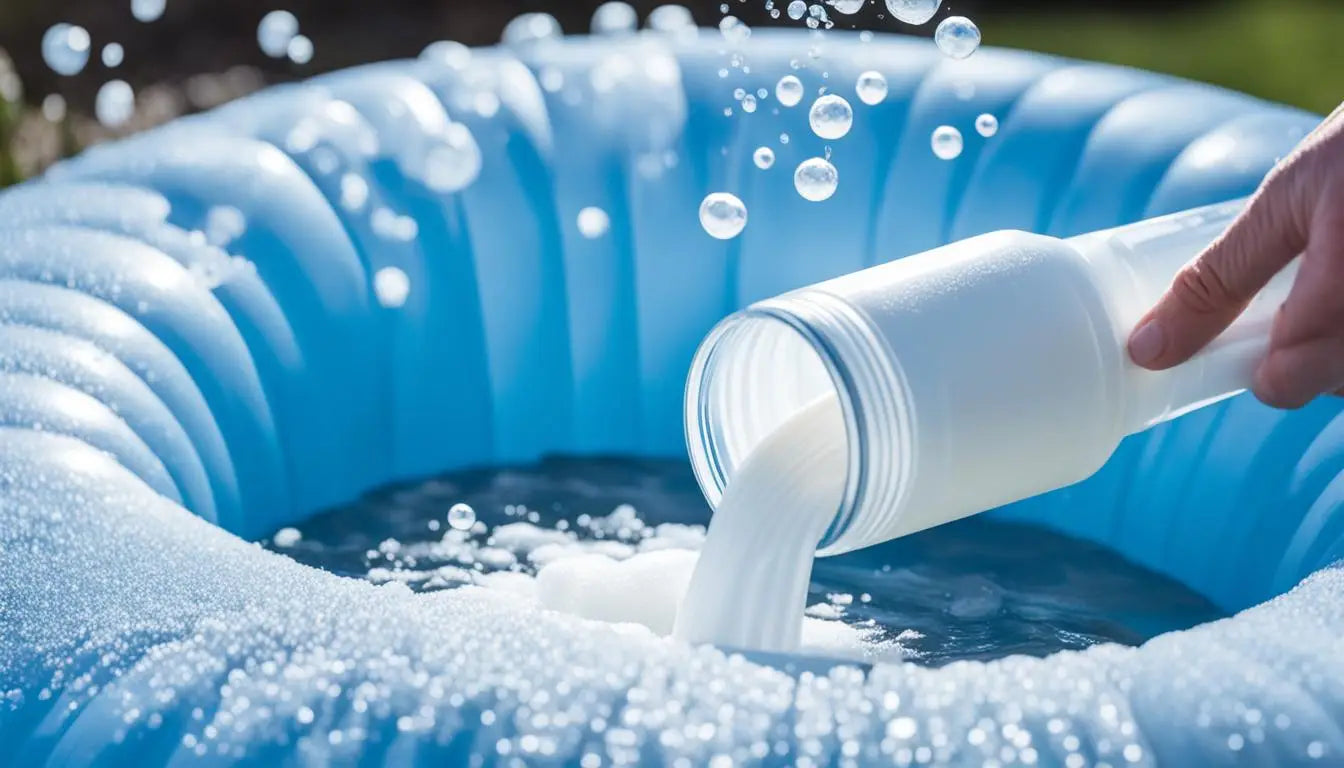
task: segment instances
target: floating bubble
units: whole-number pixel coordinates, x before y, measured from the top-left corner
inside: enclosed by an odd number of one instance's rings
[[[461,123],[450,123],[436,142],[427,151],[424,158],[424,183],[431,189],[440,193],[451,193],[460,191],[471,185],[480,174],[483,162],[480,148],[468,127]]]
[[[957,59],[964,59],[970,56],[977,50],[981,42],[981,34],[977,26],[968,18],[961,16],[949,16],[938,25],[934,36],[935,42],[940,50],[947,56]]]
[[[994,136],[998,132],[999,126],[999,121],[994,115],[987,113],[978,116],[975,123],[976,130],[981,136],[986,138]]]
[[[58,23],[49,28],[44,34],[41,43],[41,49],[43,60],[52,71],[60,75],[71,76],[80,73],[87,63],[90,52],[91,41],[88,32],[82,27],[65,23]]]
[[[775,162],[775,154],[771,148],[763,146],[755,150],[753,157],[754,163],[759,169],[766,170],[772,168]]]
[[[731,15],[727,15],[720,21],[719,28],[721,33],[726,41],[732,44],[740,44],[752,35],[750,27],[736,17]]]
[[[290,527],[279,529],[272,537],[272,543],[275,547],[282,548],[289,548],[294,546],[300,542],[302,538],[301,532],[297,529]]]
[[[114,68],[120,65],[124,59],[124,48],[118,43],[113,42],[104,46],[101,52],[101,60],[104,66],[108,68]]]
[[[860,74],[856,83],[856,93],[861,102],[871,106],[882,102],[888,97],[889,87],[886,78],[879,72],[870,70]]]
[[[663,5],[651,10],[646,22],[649,29],[659,32],[677,35],[692,34],[696,33],[696,25],[690,10],[683,6],[677,5]]]
[[[464,70],[471,63],[472,53],[469,47],[459,42],[444,40],[429,44],[419,55],[420,60],[436,62],[457,71]]]
[[[590,206],[582,209],[577,216],[577,225],[580,232],[586,239],[596,239],[606,234],[609,230],[611,222],[608,213],[601,208]]]
[[[747,93],[742,100],[742,108],[745,113],[754,113],[757,108],[756,96]]]
[[[447,521],[450,527],[459,531],[465,531],[470,529],[476,522],[476,514],[473,508],[467,504],[463,503],[456,503],[449,508],[447,515]]]
[[[406,272],[397,267],[390,266],[378,269],[374,276],[374,287],[375,295],[380,305],[385,308],[398,308],[403,306],[408,298],[411,286],[409,277]]]
[[[123,80],[111,80],[101,86],[96,95],[95,102],[95,117],[106,127],[115,128],[125,124],[134,113],[135,95],[131,86]]]
[[[138,21],[146,23],[152,22],[158,20],[164,14],[166,7],[166,0],[131,0],[131,12],[133,17]]]
[[[791,108],[800,103],[804,95],[804,87],[799,78],[793,75],[786,75],[778,81],[775,91],[777,99],[782,106]]]
[[[935,129],[931,138],[931,144],[934,155],[943,160],[951,160],[957,158],[963,151],[963,137],[959,130],[952,126],[942,125]]]
[[[296,64],[303,65],[309,63],[312,59],[314,52],[314,47],[312,41],[305,35],[300,34],[293,37],[288,44],[286,54],[290,61]]]
[[[550,14],[538,12],[520,14],[507,24],[502,35],[502,42],[508,45],[524,45],[557,38],[563,34],[558,21]]]
[[[863,7],[867,0],[826,0],[828,4],[838,12],[844,15],[852,15],[860,11]]]
[[[925,24],[935,16],[943,0],[885,0],[886,7],[893,16],[900,21],[908,24],[917,25]]]
[[[806,160],[796,168],[794,180],[795,188],[802,197],[813,202],[825,201],[834,195],[838,186],[838,171],[827,159],[817,157]]]
[[[826,25],[829,29],[831,23],[824,7],[820,5],[812,5],[809,9],[809,17],[806,24],[811,28],[815,29],[822,25]]]
[[[604,3],[597,8],[592,18],[590,26],[591,32],[596,35],[615,35],[632,33],[638,26],[638,16],[634,8],[625,2],[612,1]]]
[[[707,233],[716,239],[725,240],[737,237],[746,226],[748,215],[746,207],[742,201],[734,195],[720,192],[708,195],[703,201],[700,207],[699,216],[702,226]]]
[[[853,122],[853,111],[849,103],[843,98],[834,94],[829,94],[816,99],[809,113],[809,122],[814,133],[821,138],[828,140],[840,139],[850,132]]]
[[[808,13],[808,7],[805,0],[792,0],[787,7],[786,11],[788,16],[794,20],[800,20]]]
[[[293,13],[283,10],[278,10],[267,13],[258,24],[257,37],[258,43],[263,53],[272,58],[283,58],[287,56],[290,44],[299,31],[299,22]]]

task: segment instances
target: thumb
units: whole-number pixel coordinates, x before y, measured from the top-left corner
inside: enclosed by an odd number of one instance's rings
[[[1183,363],[1227,329],[1268,281],[1296,257],[1306,246],[1305,224],[1295,210],[1301,197],[1296,165],[1288,165],[1273,173],[1231,227],[1217,240],[1177,274],[1169,290],[1139,323],[1129,340],[1129,352],[1136,365],[1161,371]]]

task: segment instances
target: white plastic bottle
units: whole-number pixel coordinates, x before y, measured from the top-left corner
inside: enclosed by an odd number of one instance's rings
[[[1140,369],[1127,358],[1126,340],[1137,321],[1161,295],[1181,267],[1221,234],[1245,205],[1245,200],[1193,210],[1065,240],[1013,231],[983,235],[766,300],[728,318],[710,333],[695,357],[687,389],[685,418],[691,462],[707,499],[717,507],[730,480],[755,448],[820,398],[837,397],[841,408],[823,410],[840,423],[818,428],[818,434],[844,433],[847,446],[843,497],[816,549],[820,555],[845,553],[1084,480],[1102,466],[1124,437],[1244,390],[1266,349],[1271,321],[1296,272],[1296,263],[1274,280],[1230,330],[1188,363],[1160,374]]]

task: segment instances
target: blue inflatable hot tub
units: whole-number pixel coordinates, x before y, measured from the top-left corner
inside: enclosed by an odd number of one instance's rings
[[[1242,396],[1133,438],[1088,482],[997,512],[1102,543],[1242,614],[1145,644],[942,667],[771,665],[525,610],[502,597],[469,590],[420,595],[316,572],[246,542],[383,484],[470,465],[528,462],[548,452],[683,456],[680,395],[693,348],[715,321],[754,299],[989,230],[1014,227],[1065,236],[1246,194],[1317,121],[1312,115],[1155,74],[996,49],[954,63],[925,40],[757,33],[734,51],[709,33],[688,40],[652,34],[469,52],[448,46],[421,60],[371,65],[280,88],[85,154],[0,197],[0,765],[313,764],[616,764],[1295,765],[1344,761],[1344,572],[1328,567],[1344,554],[1344,420],[1332,400],[1282,414]],[[859,109],[853,133],[832,145],[841,187],[825,204],[801,200],[781,171],[823,151],[801,108],[725,114],[735,88],[771,90],[796,56],[808,91],[879,69],[891,85],[885,103]],[[466,126],[481,152],[479,178],[450,193],[429,159],[454,126]],[[711,241],[695,216],[710,191],[734,191],[751,209],[751,226],[735,241]],[[372,275],[400,268],[412,287],[404,305],[385,309],[373,298]],[[969,139],[959,159],[935,159],[928,138],[938,124],[958,125]],[[607,237],[584,239],[573,221],[589,205],[611,215]],[[981,112],[1000,116],[999,135],[983,141],[969,129]],[[756,170],[750,156],[762,144],[777,148],[776,171]]]

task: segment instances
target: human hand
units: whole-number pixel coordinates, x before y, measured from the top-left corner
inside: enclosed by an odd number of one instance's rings
[[[1253,391],[1266,405],[1297,409],[1323,393],[1344,394],[1344,108],[1343,104],[1270,173],[1247,207],[1223,236],[1179,272],[1169,290],[1137,325],[1129,341],[1129,353],[1137,365],[1159,371],[1185,362],[1227,329],[1271,278],[1300,254],[1303,258],[1290,294],[1275,316],[1269,350],[1255,373]]]

